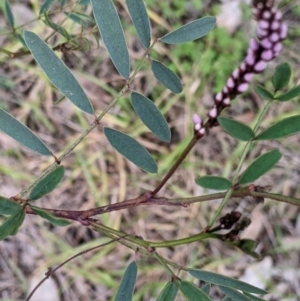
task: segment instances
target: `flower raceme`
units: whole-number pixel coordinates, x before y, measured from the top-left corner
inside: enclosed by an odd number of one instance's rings
[[[246,57],[237,69],[233,71],[222,91],[216,94],[214,98],[214,104],[208,113],[208,117],[212,121],[216,120],[218,113],[224,108],[230,105],[230,101],[240,94],[246,91],[254,75],[263,71],[266,67],[268,62],[277,57],[282,49],[282,42],[287,36],[288,29],[287,25],[282,22],[282,13],[274,8],[274,0],[252,0],[252,11],[254,18],[258,21],[258,26],[256,32],[257,38],[251,38],[248,51]],[[194,130],[198,137],[203,136],[204,130],[201,119],[196,114],[193,119],[194,121]]]

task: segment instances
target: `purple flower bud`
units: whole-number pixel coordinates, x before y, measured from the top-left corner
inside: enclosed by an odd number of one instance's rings
[[[260,27],[258,28],[264,29],[268,29],[270,24],[268,21],[264,20],[260,20],[258,26]]]
[[[230,98],[228,97],[224,99],[222,103],[224,106],[229,106],[230,104]]]
[[[233,88],[235,85],[235,83],[232,77],[229,77],[227,81],[227,84],[226,84],[228,88]]]
[[[271,30],[277,30],[280,26],[280,22],[274,20],[271,25]]]
[[[270,41],[270,40],[266,38],[261,41],[261,46],[266,49],[271,49],[273,45]]]
[[[256,72],[261,72],[265,69],[267,64],[266,63],[266,62],[261,60],[260,62],[259,60],[259,62],[255,64],[254,69]]]
[[[247,57],[246,57],[245,61],[248,66],[253,66],[255,62],[255,57],[253,53],[248,53]]]
[[[209,118],[214,119],[217,117],[217,108],[214,106],[209,112],[208,114]]]
[[[220,92],[216,94],[215,99],[215,103],[217,104],[221,102],[223,98],[223,94]]]
[[[280,37],[278,33],[274,32],[274,34],[273,32],[269,38],[271,42],[275,42],[274,43],[279,41]]]
[[[280,28],[280,37],[282,40],[286,38],[287,36],[288,30],[288,26],[286,24],[282,24]]]
[[[254,52],[258,50],[259,48],[259,44],[257,40],[253,38],[251,38],[249,43],[250,49]]]
[[[203,136],[204,135],[206,131],[204,127],[202,128],[198,131],[199,134]]]
[[[242,72],[246,70],[247,66],[246,62],[244,61],[240,64],[239,68]]]
[[[248,86],[248,83],[243,83],[239,85],[237,89],[238,92],[241,93],[245,92],[248,88],[249,84]]]
[[[246,73],[243,78],[244,78],[245,81],[249,83],[250,83],[254,75],[253,73]]]
[[[259,39],[266,37],[268,35],[268,31],[264,29],[261,29],[259,26],[256,31],[257,35]]]
[[[239,69],[235,69],[232,74],[231,76],[235,79],[237,79],[240,75],[240,70]]]
[[[194,129],[197,133],[201,128],[201,124],[198,123],[194,125]]]
[[[267,20],[270,19],[271,15],[271,12],[269,11],[264,11],[262,17]]]
[[[195,125],[200,124],[200,126],[202,121],[199,115],[198,114],[194,114],[193,117],[193,121]]]
[[[265,61],[267,62],[272,60],[273,58],[273,52],[270,50],[264,50],[261,55],[261,58]]]
[[[273,48],[274,53],[278,53],[282,50],[282,46],[283,47],[281,42],[278,42],[278,44],[277,42]]]
[[[222,91],[224,94],[228,94],[229,92],[229,90],[227,86],[225,86]]]
[[[276,11],[275,16],[274,15],[275,20],[281,20],[282,18],[282,13],[280,11]]]

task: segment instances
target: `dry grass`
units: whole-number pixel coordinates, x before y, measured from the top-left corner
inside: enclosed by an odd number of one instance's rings
[[[197,61],[191,62],[188,70],[180,66],[185,62],[175,56],[175,48],[158,45],[155,50],[163,61],[168,63],[168,58],[177,64],[185,88],[180,97],[162,89],[151,76],[148,66],[137,76],[132,88],[154,98],[170,122],[173,136],[171,144],[160,143],[141,124],[130,107],[128,94],[121,98],[119,103],[104,118],[103,124],[129,133],[135,137],[155,155],[159,165],[159,174],[155,176],[146,174],[130,163],[112,149],[103,134],[101,126],[90,134],[63,163],[66,169],[64,180],[56,190],[36,202],[37,206],[81,210],[118,202],[138,195],[147,190],[153,190],[185,145],[191,133],[191,117],[195,110],[203,116],[212,102],[211,86],[218,74],[202,77]],[[53,267],[80,251],[108,241],[97,233],[76,223],[59,229],[34,216],[27,216],[18,235],[8,238],[0,244],[0,300],[24,300],[34,283],[42,278],[48,267]],[[0,72],[8,84],[0,90],[0,105],[38,134],[54,152],[57,156],[74,141],[92,120],[76,109],[66,100],[53,107],[53,102],[59,99],[61,95],[54,91],[48,81],[29,55],[16,59],[9,59],[0,53]],[[252,219],[252,223],[242,236],[260,241],[258,250],[265,258],[259,268],[263,273],[261,281],[272,294],[265,298],[270,301],[297,300],[300,284],[299,264],[300,234],[299,208],[269,200],[259,205],[249,198],[232,200],[225,211],[238,210]],[[120,244],[114,243],[100,250],[83,255],[62,268],[39,289],[33,300],[96,300],[100,301],[111,300],[124,270],[135,254]],[[206,226],[219,204],[219,200],[200,204],[194,204],[186,209],[160,206],[143,207],[109,213],[98,218],[108,226],[141,236],[148,240],[159,241],[185,237],[198,233]],[[207,193],[194,183],[195,176],[210,174],[230,177],[236,168],[243,144],[235,141],[218,128],[214,128],[196,147],[160,193],[163,197],[188,197]],[[99,114],[125,83],[114,69],[103,47],[98,48],[93,44],[91,50],[69,52],[60,55],[81,83]],[[259,264],[250,257],[217,241],[207,241],[178,247],[160,249],[159,254],[181,265],[215,271],[229,276],[240,277],[250,273],[249,267]],[[37,157],[0,132],[0,195],[8,197],[15,195],[30,184],[52,163],[52,159]],[[283,158],[275,169],[258,181],[257,185],[271,185],[273,192],[300,198],[299,184],[300,176],[299,135],[276,142],[261,143],[254,147],[247,159],[247,164],[264,151],[277,147],[283,154]],[[153,259],[141,256],[138,262],[139,270],[134,300],[154,300],[169,279],[168,275]],[[250,124],[262,104],[251,86],[250,92],[240,97],[225,114]],[[300,60],[295,41],[289,41],[281,57],[257,80],[268,85],[273,70],[278,62],[287,61],[293,65],[295,83],[299,82],[299,72],[297,66]],[[298,101],[274,105],[264,121],[263,126],[292,114],[300,114]],[[157,36],[166,31],[167,23],[173,25],[176,21],[170,17],[163,18],[164,12],[157,6],[152,11],[153,36]],[[140,60],[144,54],[130,28],[126,33],[131,57]],[[10,36],[0,35],[0,46],[14,52],[21,46]],[[41,37],[46,37],[52,30],[43,26],[36,28],[34,24],[24,29],[35,29]],[[121,0],[118,4],[123,22],[128,24],[129,20],[124,8],[124,4]],[[238,30],[243,31],[247,37],[250,25],[247,20]],[[207,15],[212,1],[204,1],[204,10],[200,12]],[[78,27],[66,22],[67,28],[78,34]],[[288,15],[296,25],[300,24],[290,9]],[[214,300],[220,300],[221,294],[213,288]],[[56,44],[63,40],[56,36],[48,42]],[[5,28],[5,19],[0,16],[0,27]],[[56,13],[52,18],[58,22],[61,15]],[[187,16],[182,16],[183,22],[188,22]],[[182,278],[189,278],[185,273],[181,273]],[[178,295],[177,301],[184,300]]]

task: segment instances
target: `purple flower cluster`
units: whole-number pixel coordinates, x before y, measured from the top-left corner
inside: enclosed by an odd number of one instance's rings
[[[274,8],[274,0],[253,0],[252,3],[254,17],[258,22],[257,33],[257,39],[252,38],[249,43],[249,47],[246,58],[244,60],[240,65],[231,75],[228,79],[226,84],[222,91],[215,95],[214,100],[214,105],[208,113],[209,120],[215,120],[222,109],[230,105],[230,101],[240,94],[246,91],[254,75],[263,71],[266,67],[267,63],[275,58],[279,54],[282,49],[282,41],[286,38],[288,29],[286,24],[283,23],[282,18],[282,14]],[[194,119],[195,129],[195,133],[199,131],[195,127],[199,128]]]

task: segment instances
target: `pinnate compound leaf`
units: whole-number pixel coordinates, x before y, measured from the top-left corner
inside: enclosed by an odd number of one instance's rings
[[[220,289],[223,293],[234,301],[251,301],[250,299],[241,293],[231,288],[224,286],[219,286]]]
[[[132,106],[137,114],[145,125],[159,138],[164,141],[169,142],[171,138],[171,133],[167,123],[164,117],[157,108],[151,100],[144,96],[134,91],[133,91],[131,95]]]
[[[297,133],[300,132],[300,115],[295,115],[297,116],[292,116],[281,120],[260,133],[256,138],[255,136],[255,140],[268,140],[281,138],[289,136]]]
[[[232,185],[232,183],[227,179],[222,177],[214,176],[202,176],[204,177],[200,177],[196,178],[196,184],[200,186],[208,189],[219,190],[225,190],[229,189]]]
[[[28,128],[2,109],[0,107],[0,130],[4,132],[12,138],[23,145],[39,154],[47,156],[51,155],[50,151],[40,138],[39,138]]]
[[[59,59],[48,45],[33,32],[25,31],[24,34],[24,38],[29,49],[37,62],[43,70],[53,84],[55,86],[75,105],[80,109],[86,113],[93,114],[94,110],[89,100],[81,87],[73,75],[64,63]]]
[[[291,89],[285,93],[275,98],[277,100],[281,102],[284,102],[292,99],[300,95],[300,85],[297,86]]]
[[[210,272],[201,270],[193,269],[188,269],[188,272],[194,277],[203,281],[211,283],[218,285],[229,287],[243,291],[256,294],[267,294],[267,292],[266,291],[239,280],[235,279],[225,276]]]
[[[282,155],[278,149],[274,149],[264,154],[251,163],[243,173],[240,178],[239,182],[238,183],[242,185],[253,182],[259,178],[273,168],[275,164],[279,161]]]
[[[256,296],[254,296],[248,293],[244,292],[244,295],[248,297],[251,301],[265,301],[265,300]]]
[[[39,14],[40,15],[44,14],[44,12],[46,12],[55,1],[56,0],[45,0],[40,9]]]
[[[216,18],[214,17],[208,16],[193,21],[167,34],[161,38],[161,42],[162,41],[169,44],[175,44],[184,43],[190,41],[195,40],[204,36],[214,28],[216,23]]]
[[[7,236],[11,235],[15,235],[22,224],[24,220],[25,216],[25,210],[22,208],[20,209],[12,215],[9,216],[0,227],[0,240],[2,240],[6,238]]]
[[[133,24],[136,29],[138,35],[142,44],[146,49],[150,46],[151,34],[150,23],[146,8],[143,0],[126,0],[126,2]]]
[[[205,284],[205,285],[201,287],[201,291],[202,289],[208,296],[209,294],[211,289],[211,285],[212,284],[209,283]]]
[[[131,262],[129,266],[127,268],[124,275],[123,275],[119,288],[115,297],[114,301],[131,301],[133,296],[133,293],[137,275],[137,266],[136,262]]]
[[[280,90],[284,88],[288,83],[290,79],[291,75],[291,68],[289,64],[287,63],[282,63],[276,67],[275,72],[273,78],[273,85],[275,89],[276,90]]]
[[[255,88],[256,93],[263,99],[268,100],[270,100],[274,99],[274,96],[267,90],[263,87],[259,85],[256,85]]]
[[[104,131],[106,137],[110,143],[116,150],[130,161],[142,169],[148,172],[153,173],[157,173],[157,164],[146,149],[134,139],[127,135],[119,131],[106,127],[105,126]]]
[[[151,65],[152,71],[156,79],[166,87],[176,94],[181,93],[183,88],[180,79],[173,71],[163,64],[158,61],[154,60],[153,59]]]
[[[101,36],[109,54],[111,59],[117,70],[124,78],[128,78],[130,73],[130,66],[129,55],[123,31],[120,20],[112,0],[91,0],[93,12],[96,22],[101,34]]]
[[[16,202],[5,198],[0,196],[0,215],[9,215],[14,214],[17,212],[21,210],[21,206],[17,203]]]
[[[13,28],[14,26],[14,17],[11,9],[10,4],[8,0],[5,0],[4,10],[5,14],[10,26]]]
[[[55,226],[66,226],[71,224],[71,222],[66,219],[57,217],[48,211],[44,209],[39,208],[35,206],[30,206],[31,210],[41,217],[45,219]]]
[[[256,136],[250,127],[242,123],[235,120],[219,116],[217,119],[221,127],[230,135],[235,138],[239,140],[246,141],[250,141]]]
[[[31,191],[29,197],[30,200],[36,200],[55,189],[55,187],[59,184],[63,177],[64,173],[64,166],[60,166],[58,167],[48,174],[42,179],[36,185]]]
[[[177,286],[172,282],[168,282],[160,294],[157,300],[158,301],[174,301],[176,297],[178,290]]]
[[[212,299],[203,291],[191,282],[185,281],[181,281],[180,283],[180,287],[183,293],[187,299],[189,301],[212,301]]]

